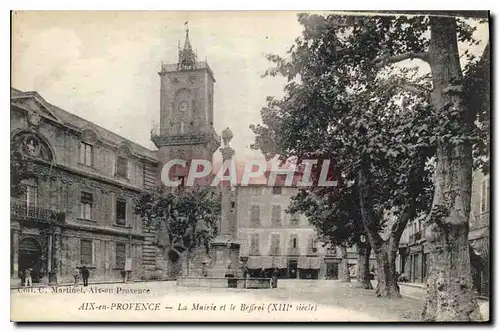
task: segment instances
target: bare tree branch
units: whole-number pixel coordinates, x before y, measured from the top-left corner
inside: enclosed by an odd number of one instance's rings
[[[392,56],[390,54],[386,54],[376,59],[375,60],[375,65],[379,68],[381,68],[389,64],[400,62],[406,60],[420,59],[421,60],[427,62],[429,62],[429,54],[426,52],[416,53],[412,52],[408,52],[403,54]]]
[[[414,206],[410,205],[406,205],[408,206],[405,206],[401,214],[397,220],[392,226],[391,228],[391,232],[392,236],[396,239],[400,238],[410,219],[410,218],[414,211]]]
[[[429,99],[431,91],[423,86],[419,84],[414,83],[407,80],[395,78],[391,78],[386,81],[386,83],[381,85],[380,89],[385,90],[385,95],[390,95],[395,89],[399,89],[410,93],[419,96],[423,96]]]

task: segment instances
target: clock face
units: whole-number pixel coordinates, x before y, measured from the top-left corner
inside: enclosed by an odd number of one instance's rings
[[[188,102],[184,101],[183,101],[179,103],[178,108],[179,111],[185,113],[183,112],[187,112],[189,108],[189,106]]]

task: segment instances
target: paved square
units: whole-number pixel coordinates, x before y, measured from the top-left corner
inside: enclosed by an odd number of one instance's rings
[[[405,298],[393,300],[375,298],[373,291],[355,288],[355,282],[348,284],[327,280],[279,280],[279,288],[258,290],[213,288],[192,288],[178,287],[173,281],[124,284],[106,284],[75,287],[71,286],[54,288],[50,287],[40,288],[34,287],[30,293],[27,289],[11,290],[11,320],[16,321],[40,321],[194,321],[367,321],[388,321],[417,320],[424,301],[413,298]]]

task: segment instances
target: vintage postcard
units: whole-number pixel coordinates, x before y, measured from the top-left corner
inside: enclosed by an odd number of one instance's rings
[[[490,29],[489,12],[457,11],[368,12],[214,11],[11,11],[12,51],[10,102],[10,277],[11,320],[15,322],[211,322],[422,322],[490,321]]]

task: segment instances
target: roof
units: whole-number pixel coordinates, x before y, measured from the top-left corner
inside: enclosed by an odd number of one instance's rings
[[[49,111],[61,121],[63,125],[80,130],[90,127],[97,131],[98,136],[102,139],[116,145],[124,143],[130,146],[133,153],[152,159],[157,160],[156,156],[156,152],[134,142],[117,134],[94,123],[62,109],[48,102],[35,91],[29,91],[25,92],[11,87],[11,98],[28,97],[33,97],[43,103],[43,105],[49,109]]]

